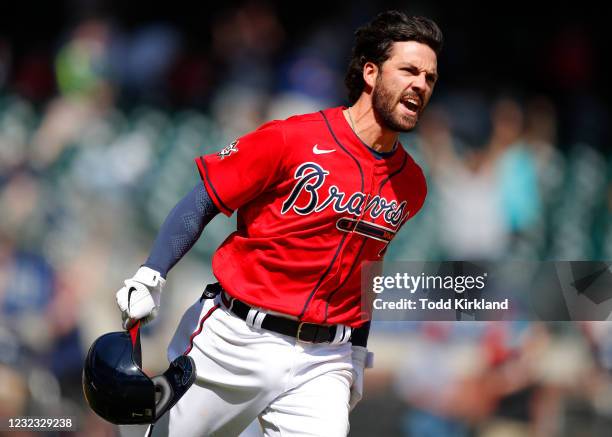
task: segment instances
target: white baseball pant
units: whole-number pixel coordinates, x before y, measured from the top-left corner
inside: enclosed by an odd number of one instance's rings
[[[180,400],[154,428],[152,436],[237,436],[257,417],[266,437],[346,437],[349,429],[349,399],[352,380],[351,367],[351,344],[346,342],[339,344],[320,343],[314,344],[299,342],[294,338],[250,326],[227,310],[219,298],[197,302],[186,311],[168,348],[168,357],[170,361],[187,351],[195,361],[197,372],[196,382]]]

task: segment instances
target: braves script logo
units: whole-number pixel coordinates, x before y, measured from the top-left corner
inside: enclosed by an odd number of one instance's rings
[[[395,200],[389,201],[383,197],[376,195],[368,201],[366,194],[358,191],[349,196],[343,192],[335,185],[329,186],[327,196],[323,199],[319,192],[329,172],[325,170],[318,164],[311,162],[307,162],[300,165],[295,172],[294,177],[297,181],[290,195],[283,203],[281,213],[285,214],[289,209],[300,215],[307,215],[315,212],[319,212],[330,206],[338,213],[347,212],[358,217],[367,212],[374,220],[381,215],[385,222],[394,226],[398,226],[406,216],[404,212],[407,204],[406,200],[400,203]],[[306,205],[296,205],[297,200],[303,192],[308,195]]]
[[[237,143],[238,145],[238,140],[235,140],[224,148],[219,152],[218,151],[217,155],[221,160],[235,152],[238,152]]]

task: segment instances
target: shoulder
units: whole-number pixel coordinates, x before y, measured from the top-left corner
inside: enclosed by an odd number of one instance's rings
[[[410,179],[413,187],[419,187],[425,194],[427,191],[427,183],[425,175],[421,165],[419,165],[409,152],[405,149],[401,143],[399,146],[405,155],[404,160],[405,162],[403,167],[403,171],[406,177]]]
[[[416,161],[411,154],[407,151],[405,147],[401,143],[399,144],[400,150],[399,150],[404,156],[404,168],[411,173],[416,175],[419,177],[425,178],[422,168]]]
[[[282,139],[284,143],[288,142],[295,146],[300,144],[300,140],[305,140],[309,139],[318,132],[326,132],[326,120],[322,113],[328,111],[320,111],[311,113],[295,115],[283,120],[272,120],[263,124],[254,131],[254,133],[259,133],[266,137],[274,136],[278,139]]]

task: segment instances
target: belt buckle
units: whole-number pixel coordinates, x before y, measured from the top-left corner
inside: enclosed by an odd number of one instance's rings
[[[316,342],[313,340],[304,340],[300,338],[301,331],[304,324],[309,324],[306,322],[300,322],[298,326],[297,334],[296,335],[296,339],[301,342],[305,343],[309,343],[312,344]]]

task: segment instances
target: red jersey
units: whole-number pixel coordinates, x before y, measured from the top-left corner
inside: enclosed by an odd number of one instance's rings
[[[197,158],[196,163],[209,195],[219,210],[229,216],[238,209],[237,230],[224,241],[214,254],[212,264],[214,275],[230,295],[251,305],[297,317],[303,321],[322,324],[342,324],[358,327],[369,318],[369,311],[361,306],[361,261],[381,261],[388,244],[402,225],[420,210],[426,195],[426,182],[421,169],[399,144],[393,154],[378,160],[351,129],[342,112],[344,108],[338,107],[311,114],[295,116],[283,121],[273,121],[238,139],[218,153]]]

